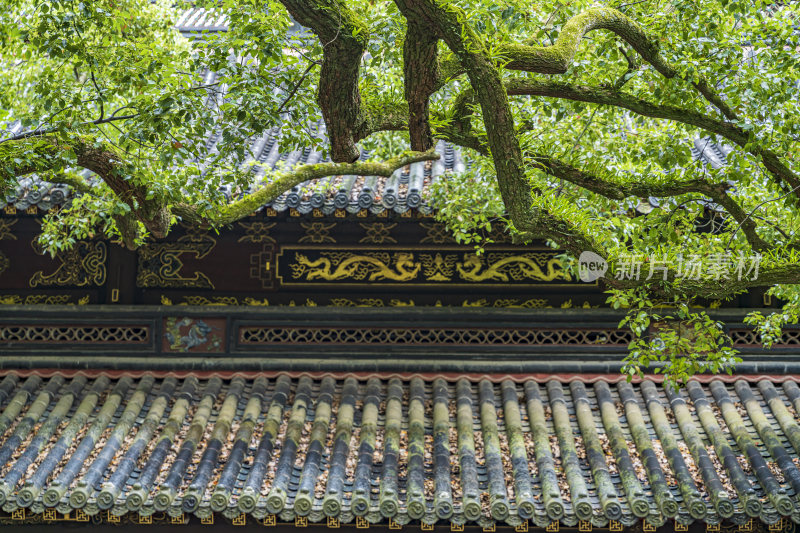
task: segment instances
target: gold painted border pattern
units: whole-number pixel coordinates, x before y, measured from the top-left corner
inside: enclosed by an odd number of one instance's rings
[[[558,256],[560,252],[544,247],[525,248],[501,247],[488,249],[479,257],[468,247],[456,246],[422,247],[418,246],[350,246],[346,250],[341,247],[290,245],[281,247],[277,255],[277,278],[282,286],[360,286],[381,287],[392,286],[419,287],[443,286],[450,287],[501,287],[506,288],[539,287],[582,287],[597,286],[597,282],[589,283],[580,282],[561,266]]]

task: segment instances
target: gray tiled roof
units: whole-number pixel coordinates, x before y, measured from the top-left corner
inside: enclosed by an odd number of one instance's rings
[[[458,172],[464,170],[465,165],[460,155],[451,145],[440,142],[436,149],[443,157],[432,164],[418,163],[397,171],[389,178],[371,176],[334,176],[296,186],[264,206],[282,212],[292,208],[304,215],[318,208],[327,216],[339,209],[355,214],[365,209],[374,215],[386,210],[402,213],[414,208],[427,215],[434,210],[428,200],[427,190],[431,183],[447,172]],[[14,192],[0,199],[0,209],[10,205],[22,211],[34,205],[44,211],[63,203],[71,192],[67,186],[50,184],[35,176],[29,176],[22,179]],[[252,141],[253,156],[260,162],[253,172],[263,177],[265,169],[275,169],[280,162],[296,165],[323,161],[319,152],[308,149],[287,153],[278,151],[277,129],[273,129]],[[207,144],[210,151],[219,139],[212,136]],[[231,197],[230,187],[226,187],[225,195]]]
[[[693,141],[693,145],[691,149],[692,156],[705,164],[710,165],[715,169],[720,168],[726,164],[726,157],[734,150],[731,146],[714,143],[709,138],[698,138]]]
[[[379,375],[355,377],[346,375],[173,378],[61,375],[23,377],[10,373],[0,383],[0,466],[0,499],[5,513],[24,507],[37,514],[51,507],[64,514],[79,508],[92,515],[108,509],[112,514],[191,513],[205,518],[215,511],[232,518],[244,513],[258,519],[274,514],[287,521],[305,515],[314,523],[333,517],[347,523],[361,517],[372,523],[413,521],[517,525],[529,519],[541,527],[557,520],[568,526],[585,519],[602,528],[612,519],[629,526],[643,519],[657,526],[672,518],[683,524],[698,520],[714,524],[724,519],[741,524],[753,516],[771,524],[785,516],[798,521],[800,429],[795,413],[800,409],[800,390],[794,381],[779,382],[765,377],[753,382],[691,381],[686,388],[670,392],[650,381],[636,384],[575,376],[563,382],[554,378],[490,376],[480,379]]]
[[[210,10],[203,8],[192,7],[181,11],[177,20],[175,26],[181,33],[187,36],[200,32],[216,32],[227,31],[229,24],[229,17],[224,13],[218,10]]]

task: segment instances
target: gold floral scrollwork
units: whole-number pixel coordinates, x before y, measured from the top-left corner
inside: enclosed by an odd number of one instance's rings
[[[445,255],[444,258],[440,252],[435,254],[420,254],[420,260],[424,268],[423,272],[427,281],[450,281],[454,273],[454,270],[457,259],[457,255]]]
[[[252,306],[270,306],[269,300],[265,298],[261,300],[250,297],[246,297],[243,301],[245,305]]]
[[[298,243],[309,242],[317,244],[324,243],[335,243],[335,239],[329,235],[330,230],[334,228],[337,224],[333,223],[327,224],[320,222],[311,222],[309,223],[301,223],[301,225],[306,231],[306,235],[300,238]]]
[[[365,236],[358,241],[361,243],[384,244],[391,243],[397,243],[396,239],[391,236],[390,231],[398,224],[372,223],[358,223],[366,232]]]
[[[60,305],[69,304],[71,300],[71,295],[46,295],[37,294],[33,295],[25,295],[24,297],[20,295],[0,295],[0,305],[35,305],[39,304],[54,305]],[[83,305],[88,302],[88,295],[78,300],[78,305]]]
[[[354,300],[346,298],[332,298],[330,301],[330,305],[338,307],[383,307],[384,305],[383,301],[379,298],[361,298],[357,300]]]
[[[419,243],[431,243],[435,244],[454,243],[456,242],[443,223],[430,223],[420,222],[421,227],[427,230],[426,236],[421,239]]]
[[[251,223],[241,222],[237,223],[245,230],[245,235],[239,238],[237,242],[267,243],[274,243],[275,239],[269,235],[269,231],[278,224],[274,222],[266,222],[256,221]]]
[[[494,301],[493,307],[506,308],[539,308],[546,307],[547,300],[543,299],[531,299],[521,303],[516,299],[499,299]]]
[[[564,269],[560,260],[552,254],[532,252],[523,254],[507,253],[490,253],[480,256],[470,253],[466,253],[462,262],[456,263],[456,268],[461,278],[466,281],[477,282],[490,281],[551,281],[559,279],[568,281],[572,280],[571,275]]]
[[[535,299],[522,300],[518,299],[495,299],[493,303],[491,303],[486,299],[481,299],[472,301],[464,300],[462,304],[463,307],[485,307],[508,308],[547,308],[552,306],[548,305],[548,299]]]
[[[385,252],[369,252],[362,255],[349,252],[323,252],[321,257],[315,260],[310,260],[305,254],[295,253],[295,263],[290,265],[294,279],[335,281],[348,279],[359,281],[366,279],[370,281],[389,280],[402,282],[415,280],[421,268],[421,263],[414,261],[414,254],[410,252],[399,252],[392,254]]]
[[[10,265],[10,261],[1,251],[0,253],[0,274],[2,274]]]
[[[42,271],[35,272],[29,281],[29,287],[50,286],[102,286],[106,279],[106,267],[107,249],[105,243],[80,241],[67,251],[59,253],[56,257],[62,264],[51,274],[46,274]],[[38,253],[44,254],[37,244],[33,244]]]
[[[27,305],[33,304],[60,305],[69,304],[71,297],[68,295],[27,295],[23,303]]]
[[[338,307],[385,307],[383,300],[379,298],[360,298],[356,300],[345,298],[332,298],[330,301],[330,305]],[[404,301],[397,299],[391,299],[386,305],[390,307],[411,307],[415,306],[414,300]]]
[[[490,305],[488,300],[484,298],[472,301],[467,300],[463,300],[462,307],[489,307]]]
[[[194,272],[192,276],[184,276],[181,272],[183,265],[180,256],[185,253],[194,254],[198,260],[203,258],[216,246],[216,241],[211,237],[207,235],[200,239],[188,236],[179,238],[178,242],[170,243],[155,243],[146,245],[140,248],[139,253],[137,280],[137,286],[141,288],[214,288],[213,284],[206,274],[199,272]]]
[[[0,219],[0,240],[10,239],[11,240],[15,240],[18,238],[11,232],[11,227],[17,223],[18,219]]]
[[[183,302],[179,305],[202,306],[234,306],[239,305],[238,299],[233,296],[213,296],[209,298],[202,296],[183,296]]]

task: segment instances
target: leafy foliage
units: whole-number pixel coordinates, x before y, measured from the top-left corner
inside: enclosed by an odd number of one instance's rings
[[[623,308],[629,310],[618,326],[630,328],[635,337],[629,347],[629,355],[624,359],[623,373],[627,374],[628,380],[635,376],[643,376],[645,371],[663,373],[669,383],[678,384],[696,374],[709,372],[715,374],[725,371],[732,374],[733,365],[741,361],[733,348],[729,346],[729,339],[724,331],[724,324],[713,320],[704,312],[690,309],[685,298],[676,298],[668,302],[654,302],[642,289],[627,291],[611,290],[608,301],[614,309]],[[667,308],[667,315],[661,310]]]

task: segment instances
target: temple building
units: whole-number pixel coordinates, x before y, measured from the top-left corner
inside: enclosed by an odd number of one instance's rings
[[[71,191],[32,179],[0,205],[0,525],[12,526],[181,529],[293,528],[429,531],[594,531],[793,532],[800,519],[800,357],[800,329],[789,329],[770,351],[760,348],[756,333],[741,321],[749,309],[774,305],[756,290],[724,304],[707,302],[710,314],[723,320],[743,359],[732,376],[699,375],[679,390],[663,387],[659,375],[629,381],[619,372],[633,334],[618,327],[623,312],[608,308],[600,285],[583,282],[563,266],[559,251],[543,245],[515,246],[499,229],[483,252],[456,242],[436,217],[427,192],[431,183],[467,164],[451,146],[440,144],[441,161],[411,165],[391,177],[342,176],[296,188],[219,233],[185,225],[133,252],[102,239],[81,242],[53,258],[36,243],[43,214],[69,201]],[[253,154],[266,166],[320,160],[313,150],[279,154],[273,131],[253,141]],[[181,22],[186,33],[226,24],[189,13]],[[724,161],[725,149],[704,144],[694,154],[714,165]]]

